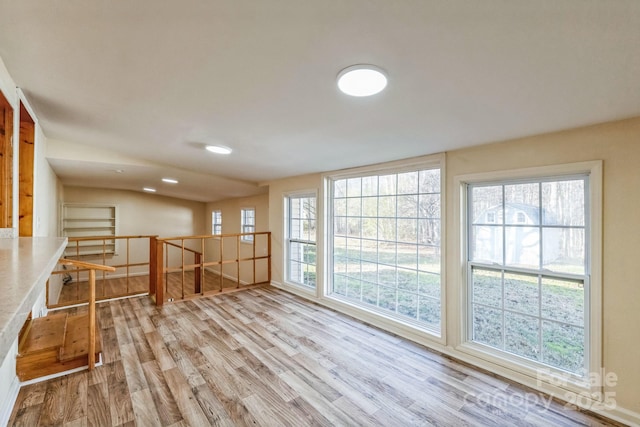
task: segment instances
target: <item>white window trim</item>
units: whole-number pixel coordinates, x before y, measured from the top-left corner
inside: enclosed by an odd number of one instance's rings
[[[244,229],[245,224],[244,223],[244,210],[253,210],[254,216],[253,232],[256,233],[256,225],[257,219],[256,215],[257,215],[255,207],[245,206],[247,207],[241,207],[240,212],[241,217],[240,228],[240,232],[241,234],[245,232]],[[240,243],[250,244],[254,244],[254,239],[244,235],[240,239]]]
[[[222,210],[220,209],[213,209],[211,212],[211,234],[215,236],[215,227],[216,225],[220,225],[220,234],[222,234]],[[214,221],[215,215],[215,213],[219,213],[220,215],[221,222],[219,224]]]
[[[282,193],[283,205],[283,243],[283,258],[282,262],[283,280],[284,284],[288,286],[295,287],[295,289],[311,296],[317,297],[318,290],[322,288],[321,283],[320,257],[321,253],[319,250],[320,246],[320,219],[318,213],[321,212],[320,207],[320,201],[317,189],[310,189]],[[316,284],[315,289],[293,282],[289,281],[289,263],[290,259],[289,248],[289,222],[290,218],[289,205],[289,199],[292,197],[304,197],[304,196],[316,198],[316,242]]]
[[[467,341],[468,332],[467,269],[467,185],[474,183],[555,176],[589,174],[588,206],[590,218],[588,231],[590,238],[590,252],[587,256],[590,267],[588,299],[584,315],[589,316],[588,349],[588,368],[590,373],[602,373],[602,211],[603,205],[602,160],[585,162],[463,175],[454,177],[455,194],[453,216],[454,223],[458,224],[451,238],[456,242],[454,256],[449,261],[456,264],[457,274],[453,277],[455,294],[450,296],[458,301],[454,307],[459,313],[451,313],[451,319],[457,323],[450,343],[456,350],[476,358],[480,367],[491,369],[485,362],[504,367],[521,375],[533,378],[541,386],[551,386],[577,393],[587,392],[594,393],[602,392],[601,384],[589,384],[588,378],[582,379],[559,370],[548,368],[544,375],[540,375],[539,365],[516,357],[508,360],[484,346]]]
[[[447,311],[447,287],[446,256],[447,252],[446,239],[446,153],[440,153],[432,155],[344,170],[322,175],[324,185],[323,198],[323,241],[322,256],[324,261],[322,266],[323,280],[317,284],[319,297],[324,300],[325,305],[336,308],[350,315],[391,331],[402,330],[404,336],[415,336],[417,341],[427,340],[444,346],[447,341],[448,322]],[[419,327],[415,323],[403,321],[399,318],[385,315],[384,313],[351,303],[346,300],[332,296],[329,291],[333,274],[333,259],[328,242],[333,234],[333,223],[330,213],[333,209],[331,183],[334,180],[371,175],[378,175],[387,171],[391,173],[399,173],[421,169],[433,169],[438,167],[441,172],[440,186],[441,224],[442,235],[441,242],[441,306],[440,331],[439,335],[428,329]],[[318,262],[317,271],[321,267]]]

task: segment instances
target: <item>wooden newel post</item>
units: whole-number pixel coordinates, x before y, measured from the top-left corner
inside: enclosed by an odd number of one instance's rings
[[[155,260],[156,266],[154,274],[155,276],[155,298],[156,306],[162,306],[164,302],[164,277],[163,273],[164,267],[164,242],[160,240],[156,239],[155,252]]]
[[[156,273],[157,269],[157,236],[150,236],[149,241],[149,295],[151,296],[155,295],[156,291],[157,283],[157,277]]]
[[[95,366],[95,343],[96,321],[95,298],[95,270],[90,268],[89,273],[89,301],[88,305],[89,317],[89,338],[88,361],[88,368],[90,372]]]

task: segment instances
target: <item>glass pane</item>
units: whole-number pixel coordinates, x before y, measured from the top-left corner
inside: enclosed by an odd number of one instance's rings
[[[385,175],[379,177],[379,195],[393,195],[397,194],[396,189],[396,185],[397,177],[394,173],[393,175]]]
[[[538,360],[540,356],[540,323],[539,319],[535,317],[505,312],[505,350],[515,354],[523,356],[534,360]]]
[[[396,257],[397,243],[393,242],[378,242],[378,262],[384,264],[392,265],[396,266]]]
[[[346,217],[334,217],[334,235],[342,236],[347,234],[347,224]]]
[[[407,196],[397,196],[397,216],[407,218],[416,218],[418,211],[418,197],[415,195],[411,195]]]
[[[378,286],[371,283],[363,282],[362,295],[362,302],[372,305],[377,306],[378,304]]]
[[[425,271],[435,273],[440,273],[441,267],[440,248],[432,246],[424,246],[420,245],[418,248],[418,270]]]
[[[575,274],[582,275],[585,273],[585,234],[584,229],[554,228],[545,227],[543,230],[543,268],[556,272]]]
[[[527,184],[505,185],[504,189],[505,193],[505,223],[509,224],[540,225],[540,215],[539,194],[540,188],[539,183],[531,183]]]
[[[398,189],[397,194],[418,194],[418,172],[410,172],[398,174]]]
[[[570,180],[568,181],[548,182],[542,183],[543,225],[585,226],[585,184],[584,180]]]
[[[396,217],[396,196],[385,196],[378,199],[378,217]]]
[[[441,310],[439,298],[435,299],[430,298],[420,297],[419,305],[418,307],[419,311],[418,320],[427,324],[435,329],[439,329],[440,327]]]
[[[295,261],[302,262],[303,258],[303,245],[299,243],[292,242],[290,246],[290,259]]]
[[[472,295],[474,304],[482,304],[500,308],[502,307],[502,276],[501,272],[473,268],[472,273]]]
[[[366,197],[362,199],[362,216],[367,217],[376,217],[378,214],[377,210],[378,198],[376,197]]]
[[[504,273],[504,308],[507,309],[538,316],[539,312],[539,295],[538,276]]]
[[[407,268],[416,269],[417,261],[417,245],[413,244],[405,244],[397,243],[397,265],[402,266]]]
[[[397,274],[398,288],[400,289],[407,290],[413,292],[418,292],[418,273],[414,270],[399,268],[397,270]]]
[[[439,299],[441,295],[441,290],[440,275],[428,273],[418,272],[418,279],[419,293],[422,295],[437,298]]]
[[[316,262],[316,245],[304,244],[303,247],[303,261],[308,264],[311,264],[315,266]]]
[[[361,199],[359,198],[351,198],[347,199],[347,215],[351,217],[357,216],[361,216]]]
[[[360,218],[347,217],[347,235],[353,237],[361,237],[362,221]]]
[[[400,242],[417,243],[418,236],[417,235],[417,219],[397,219],[397,229],[398,235],[397,240]]]
[[[542,360],[543,362],[555,367],[583,375],[585,362],[584,355],[584,328],[575,326],[565,325],[549,321],[542,321],[542,327],[543,339]]]
[[[419,195],[418,216],[422,218],[440,218],[441,214],[441,207],[440,203],[441,199],[440,195],[427,194],[427,195]]]
[[[398,301],[397,310],[398,314],[404,315],[410,318],[417,319],[418,311],[418,297],[415,293],[398,290]]]
[[[362,238],[377,239],[378,237],[378,220],[374,218],[364,218],[362,221]]]
[[[434,169],[432,170],[424,170],[419,172],[419,193],[440,193],[440,169]]]
[[[346,278],[344,275],[340,274],[334,274],[333,279],[333,293],[344,296],[345,294],[346,296]]]
[[[584,312],[585,296],[583,283],[581,283],[543,278],[541,282],[542,288],[542,308],[541,306],[542,317],[549,319],[580,326],[584,326]]]
[[[379,284],[395,288],[397,283],[397,268],[394,266],[378,265],[378,282]]]
[[[346,296],[357,300],[361,300],[362,288],[362,283],[359,279],[355,279],[350,276],[347,281],[346,292]]]
[[[362,261],[377,262],[377,241],[373,240],[369,240],[363,239],[361,242],[361,251]]]
[[[506,265],[515,266],[524,268],[539,269],[540,265],[540,237],[539,228],[535,227],[521,227],[509,226],[505,228],[505,261]]]
[[[347,238],[347,257],[352,260],[361,260],[361,240],[354,238]]]
[[[481,343],[498,348],[502,348],[503,327],[502,324],[502,311],[482,306],[473,305],[473,341]]]
[[[295,239],[302,239],[303,237],[301,222],[300,220],[296,219],[291,219],[290,222],[290,238]]]
[[[339,198],[346,197],[346,180],[343,179],[334,181],[334,199]]]
[[[493,263],[502,265],[503,261],[503,227],[499,226],[472,226],[472,255],[471,260],[486,263]]]
[[[315,265],[306,265],[305,271],[304,274],[304,280],[303,284],[314,288],[316,287],[316,276]]]
[[[291,263],[290,261],[289,272],[289,280],[296,283],[303,283],[303,266],[302,264],[298,262],[292,261]]]
[[[368,177],[362,177],[362,196],[374,196],[378,194],[378,176],[370,176]]]
[[[377,285],[378,281],[378,264],[374,262],[370,262],[362,261],[361,266],[362,270],[362,274],[361,276],[362,280],[368,282],[373,283]]]
[[[334,215],[343,216],[347,215],[347,199],[335,199],[333,202],[333,213]]]
[[[432,245],[440,246],[441,238],[441,223],[439,219],[418,219],[418,243]]]
[[[347,268],[346,276],[348,276],[350,280],[351,279],[356,279],[359,281],[361,278],[361,261],[359,260],[348,259],[347,261],[346,270]]]
[[[360,197],[361,195],[361,178],[357,177],[359,178],[351,178],[347,180],[347,197]]]
[[[396,241],[396,220],[391,218],[382,218],[378,220],[378,239],[386,241]]]
[[[472,214],[473,224],[503,224],[502,186],[490,186],[488,187],[472,187]]]
[[[395,312],[396,308],[396,289],[384,286],[379,286],[379,307]]]

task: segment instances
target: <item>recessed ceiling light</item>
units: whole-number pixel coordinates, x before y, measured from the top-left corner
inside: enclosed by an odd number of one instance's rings
[[[120,174],[124,172],[124,170],[122,169],[113,169],[115,170],[111,170],[115,173],[116,173]]]
[[[162,181],[166,183],[173,184],[177,184],[178,182],[177,180],[170,178],[162,178]]]
[[[232,151],[232,149],[228,147],[219,145],[207,145],[205,150],[218,154],[229,155]]]
[[[156,189],[155,188],[147,187],[143,187],[143,190],[147,192],[156,192]]]
[[[337,75],[337,83],[340,90],[344,93],[352,96],[361,97],[370,96],[379,93],[386,87],[387,83],[386,73],[377,66],[365,64],[357,64],[344,69]]]

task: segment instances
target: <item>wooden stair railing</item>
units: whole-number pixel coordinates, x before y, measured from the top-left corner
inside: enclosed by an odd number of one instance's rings
[[[95,340],[96,312],[95,307],[96,299],[95,284],[96,270],[112,272],[116,270],[114,267],[75,260],[65,259],[59,259],[59,263],[63,265],[69,265],[81,268],[88,269],[89,279],[88,324],[89,332],[88,341],[88,367],[89,371],[93,370],[95,363]]]
[[[202,262],[202,253],[184,246],[184,240],[183,245],[179,245],[171,242],[165,241],[166,244],[177,248],[182,250],[182,265],[185,266],[184,257],[184,251],[190,252],[194,254],[194,293],[198,294],[201,293],[201,280],[202,270],[201,266]],[[184,300],[184,288],[182,291],[182,297]],[[181,269],[182,272],[184,276],[184,269]]]

